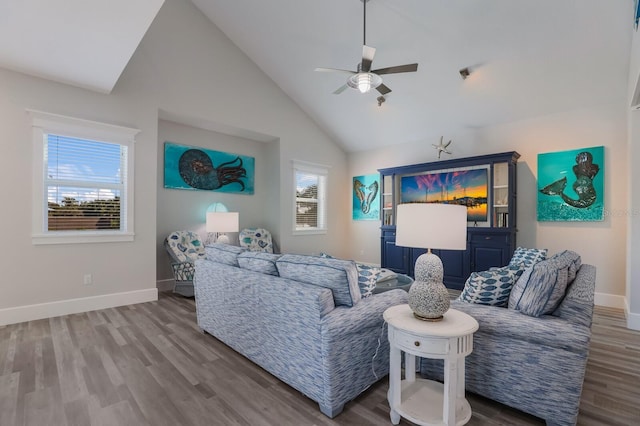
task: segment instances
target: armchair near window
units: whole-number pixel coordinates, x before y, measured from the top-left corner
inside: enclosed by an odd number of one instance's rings
[[[261,228],[245,228],[240,231],[239,238],[240,246],[251,251],[271,253],[274,253],[274,245],[272,239],[271,234],[268,230]]]
[[[194,292],[193,286],[194,264],[195,260],[205,258],[205,253],[204,246],[195,232],[189,231],[175,231],[168,236],[164,241],[164,245],[171,258],[171,265],[174,276],[175,283],[173,291],[186,297],[194,297]]]

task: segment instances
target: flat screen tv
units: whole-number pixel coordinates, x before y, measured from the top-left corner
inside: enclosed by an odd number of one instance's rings
[[[485,167],[480,169],[429,173],[402,177],[400,186],[401,198],[401,203],[438,203],[459,204],[467,206],[467,221],[472,222],[480,222],[487,221],[488,191],[488,171]]]

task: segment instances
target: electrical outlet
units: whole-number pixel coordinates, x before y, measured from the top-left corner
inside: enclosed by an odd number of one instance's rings
[[[84,285],[92,285],[92,274],[85,274],[84,277]]]

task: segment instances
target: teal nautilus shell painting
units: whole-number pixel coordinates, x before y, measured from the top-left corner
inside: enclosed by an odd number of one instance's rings
[[[255,159],[253,157],[212,150],[199,147],[190,147],[169,142],[165,142],[164,188],[199,190],[206,190],[222,192],[250,194],[254,193]]]

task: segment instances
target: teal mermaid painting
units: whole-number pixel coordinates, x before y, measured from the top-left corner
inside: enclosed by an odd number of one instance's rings
[[[538,204],[537,213],[539,221],[596,221],[603,220],[604,208],[604,181],[603,177],[604,157],[604,146],[544,154],[538,154]]]

